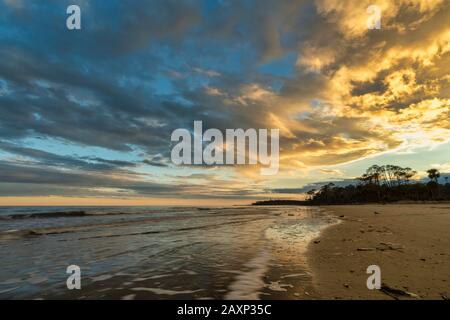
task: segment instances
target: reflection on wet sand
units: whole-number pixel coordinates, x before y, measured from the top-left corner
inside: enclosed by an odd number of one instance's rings
[[[1,298],[19,298],[116,299],[233,299],[296,298],[307,297],[311,282],[305,255],[306,245],[325,227],[334,222],[330,217],[317,208],[297,207],[268,207],[192,208],[175,208],[161,207],[133,209],[122,208],[122,212],[107,212],[64,215],[60,210],[57,215],[47,214],[43,218],[35,214],[19,218],[5,218],[0,221],[0,245],[3,251],[15,254],[1,256],[0,294]],[[71,264],[79,265],[82,271],[82,290],[67,290],[65,268]]]

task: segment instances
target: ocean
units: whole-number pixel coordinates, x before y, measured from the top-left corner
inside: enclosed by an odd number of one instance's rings
[[[312,289],[311,274],[307,264],[306,247],[325,227],[336,222],[325,210],[316,207],[274,206],[267,207],[251,206],[230,207],[0,207],[0,299],[273,299],[294,298]],[[73,264],[80,268],[81,289],[69,290],[66,284],[69,275],[66,268]]]

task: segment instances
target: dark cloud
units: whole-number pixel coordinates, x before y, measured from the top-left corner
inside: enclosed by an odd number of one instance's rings
[[[137,163],[117,160],[109,160],[96,157],[87,157],[65,156],[55,154],[32,148],[24,147],[0,141],[0,150],[1,150],[35,160],[36,164],[48,166],[64,167],[68,169],[74,169],[98,171],[106,171],[117,170],[121,168],[132,167],[136,167]]]
[[[53,195],[76,196],[114,196],[121,195],[125,197],[165,197],[169,198],[175,195],[180,198],[231,198],[239,196],[250,199],[254,196],[255,189],[243,188],[239,190],[224,187],[225,181],[219,181],[215,184],[192,184],[186,179],[180,183],[175,183],[158,179],[151,179],[151,176],[120,172],[109,172],[82,170],[69,170],[56,167],[33,163],[25,163],[6,161],[0,161],[0,195],[5,196],[42,196]],[[197,177],[184,177],[190,179],[205,178],[205,176]]]
[[[169,164],[169,162],[167,158],[162,156],[163,155],[158,154],[148,159],[144,159],[142,162],[145,164],[152,166],[159,167],[167,167]]]

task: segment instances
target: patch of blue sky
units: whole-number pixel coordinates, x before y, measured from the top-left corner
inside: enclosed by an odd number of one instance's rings
[[[278,77],[293,78],[295,75],[295,66],[297,58],[297,53],[291,52],[286,54],[280,58],[271,60],[259,66],[258,71],[264,74],[267,74]]]
[[[236,43],[222,39],[210,39],[206,44],[197,39],[189,39],[185,41],[184,49],[185,55],[183,58],[187,66],[194,68],[200,68],[206,70],[211,70],[223,74],[244,74],[250,71],[256,60],[257,53],[251,44],[239,42]]]
[[[146,164],[142,164],[142,165],[133,169],[136,172],[142,174],[148,174],[152,176],[159,177],[176,177],[180,175],[187,175],[195,173],[198,173],[198,170],[188,167],[171,165],[167,166],[154,166]]]
[[[67,5],[65,6],[63,2],[59,3],[53,2],[48,4],[44,4],[39,1],[35,3],[29,1],[25,4],[30,13],[26,15],[19,15],[17,10],[14,5],[1,5],[4,2],[0,1],[0,34],[0,39],[7,39],[16,42],[20,42],[30,44],[38,50],[41,49],[45,50],[47,47],[44,43],[48,42],[49,31],[54,32],[55,28],[51,29],[55,21],[54,17],[62,17],[61,21],[64,22],[65,16],[60,14],[66,12]],[[45,19],[39,19],[40,24],[36,24],[34,20],[39,18],[36,17],[48,17]],[[18,27],[17,20],[22,20],[26,21]],[[23,1],[13,1],[19,4]],[[31,23],[25,23],[28,19]],[[42,30],[37,30],[36,28],[40,28]],[[46,41],[42,41],[45,37]]]
[[[12,92],[9,88],[8,82],[1,78],[0,79],[0,97],[3,96],[9,95]]]
[[[4,160],[10,158],[14,156],[14,155],[8,152],[1,149],[0,150],[0,159]]]
[[[217,69],[221,72],[225,72],[239,74],[244,74],[250,71],[250,68],[257,59],[257,53],[253,47],[249,44],[241,44],[241,45],[231,48],[225,50],[224,54],[218,62]]]
[[[10,24],[8,25],[0,25],[0,39],[5,40],[16,40],[14,41],[20,40],[24,40],[25,36],[24,32],[21,29],[14,27]]]
[[[173,101],[180,104],[185,107],[193,107],[194,105],[195,104],[191,101],[181,96],[174,96],[173,99]]]
[[[33,111],[32,116],[34,119],[34,120],[39,121],[43,120],[43,118],[41,114],[36,112],[34,112]]]
[[[161,95],[168,95],[173,94],[175,93],[175,89],[169,76],[162,74],[157,74],[154,78],[150,83],[150,87],[155,91],[151,92],[154,94]]]
[[[202,5],[203,10],[203,14],[206,16],[210,15],[212,11],[220,10],[220,8],[227,2],[223,0],[203,0],[203,7]]]
[[[434,147],[424,146],[411,149],[407,152],[402,152],[394,151],[363,159],[342,165],[334,166],[333,168],[344,170],[351,177],[360,176],[369,167],[375,164],[380,165],[393,164],[405,167],[409,167],[415,170],[424,171],[433,167],[433,165],[441,165],[449,162],[450,146],[450,141],[445,142],[447,143],[440,144]]]
[[[21,145],[60,155],[65,156],[92,157],[97,157],[109,160],[134,161],[141,161],[142,159],[141,155],[143,151],[136,147],[133,151],[129,151],[123,152],[100,147],[85,146],[60,139],[52,138],[40,138],[28,137],[21,140]]]

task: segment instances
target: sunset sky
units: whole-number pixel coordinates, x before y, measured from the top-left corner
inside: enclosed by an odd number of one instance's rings
[[[372,164],[393,164],[412,167],[422,176],[431,167],[450,173],[450,1],[442,0],[235,0],[90,1],[86,0],[0,0],[0,205],[146,205],[240,204],[271,197],[295,198],[315,182],[346,180],[360,175]],[[204,128],[280,129],[280,172],[273,176],[261,176],[258,166],[174,166],[170,159],[172,131],[178,128],[192,129],[194,120],[202,120]],[[66,29],[66,9],[72,3],[81,7],[82,30]],[[368,30],[366,8],[373,3],[381,8],[381,30]]]

